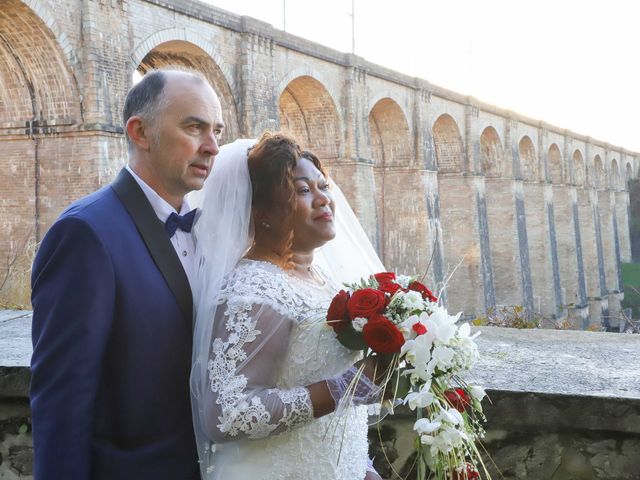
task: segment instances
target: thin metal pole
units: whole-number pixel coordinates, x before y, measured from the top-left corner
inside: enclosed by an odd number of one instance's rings
[[[352,0],[352,9],[351,13],[352,21],[352,54],[355,54],[355,0]]]
[[[286,31],[286,0],[283,0],[283,31],[287,32]]]

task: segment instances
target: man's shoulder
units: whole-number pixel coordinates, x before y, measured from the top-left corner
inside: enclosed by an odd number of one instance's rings
[[[68,218],[77,218],[91,224],[95,221],[104,221],[115,213],[114,210],[121,203],[117,196],[109,184],[98,190],[77,200],[68,206],[59,216],[58,221]]]

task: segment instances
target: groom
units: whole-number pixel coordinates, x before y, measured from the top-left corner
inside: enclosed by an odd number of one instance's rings
[[[35,479],[183,480],[200,478],[191,415],[189,385],[191,360],[193,300],[189,281],[194,269],[194,241],[190,232],[194,216],[184,199],[186,193],[201,188],[213,165],[223,124],[220,103],[211,86],[197,75],[175,71],[156,71],[145,76],[127,95],[123,114],[129,150],[129,163],[112,184],[70,205],[46,234],[34,262],[32,275],[33,345],[31,392]]]

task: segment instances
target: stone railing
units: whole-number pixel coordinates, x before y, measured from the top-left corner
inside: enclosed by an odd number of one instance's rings
[[[488,463],[493,479],[566,480],[638,480],[640,474],[640,336],[598,332],[551,330],[521,330],[491,327],[481,327],[482,335],[477,339],[482,358],[474,370],[471,380],[487,387],[489,398],[483,402],[488,421],[486,438],[483,443],[491,458]],[[30,311],[0,311],[0,479],[32,479],[31,460],[32,456],[28,399],[30,343]],[[393,472],[403,473],[411,460],[407,458],[413,447],[412,425],[415,420],[411,412],[401,410],[383,422],[380,430],[370,429],[370,438],[377,465],[386,478],[399,479]],[[393,469],[381,461],[383,448],[393,463]]]

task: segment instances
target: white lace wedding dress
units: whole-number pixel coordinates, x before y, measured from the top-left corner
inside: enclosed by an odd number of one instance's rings
[[[205,414],[207,435],[216,441],[209,447],[215,450],[206,469],[206,479],[245,480],[304,480],[364,480],[367,468],[367,407],[351,407],[339,415],[331,414],[314,419],[308,391],[304,386],[343,373],[357,360],[358,354],[340,345],[329,327],[322,320],[332,297],[339,288],[322,274],[324,285],[302,280],[269,263],[243,259],[231,273],[220,295],[214,326],[212,349],[208,364],[210,388],[207,393]]]

